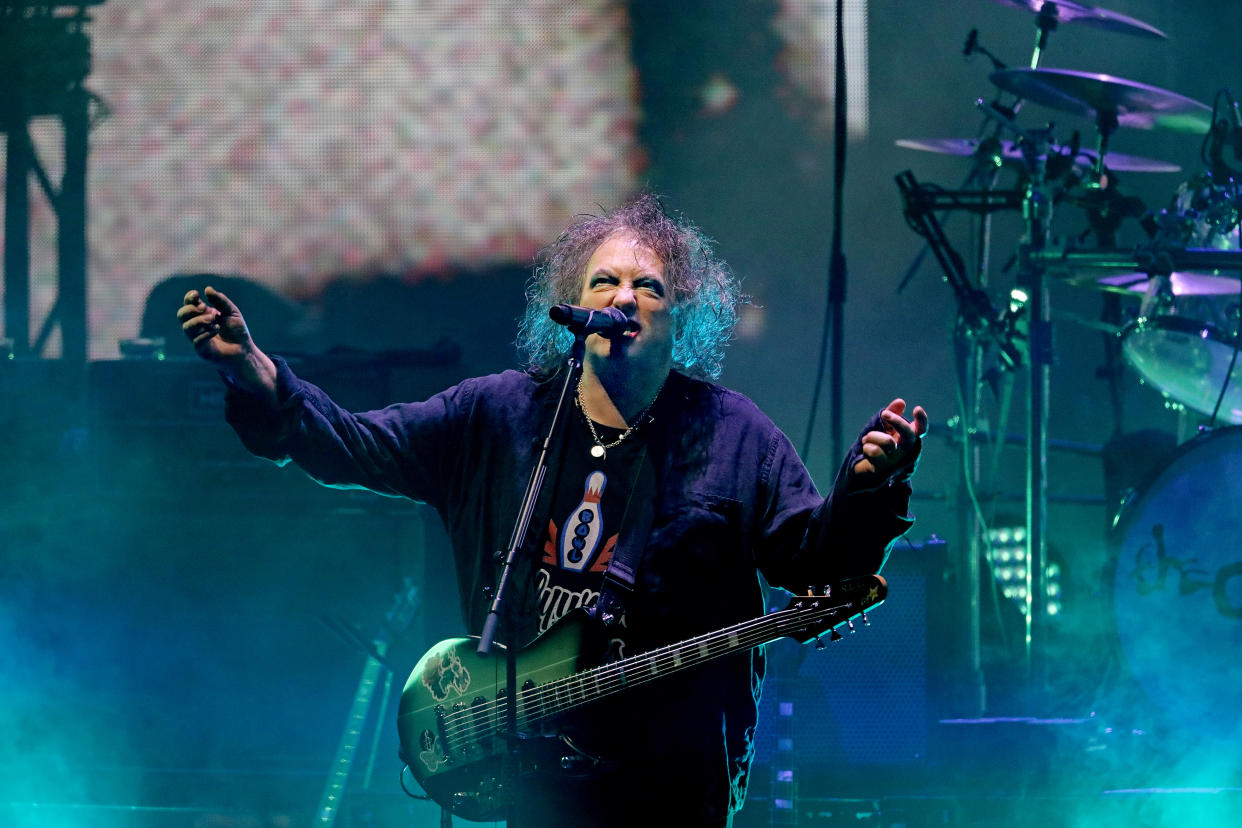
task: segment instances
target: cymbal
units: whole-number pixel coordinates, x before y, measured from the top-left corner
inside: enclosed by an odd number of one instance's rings
[[[894,143],[904,148],[941,154],[965,157],[974,156],[980,144],[979,139],[937,138],[899,139]],[[1107,153],[1105,167],[1118,172],[1139,172],[1162,173],[1181,172],[1181,167],[1175,164],[1136,156]],[[1022,161],[1024,157],[1013,141],[1001,141],[1000,156],[1007,161]],[[1096,152],[1086,149],[1080,149],[1077,160],[1089,165],[1094,164]],[[1057,154],[1068,153],[1068,147],[1054,146],[1050,149]]]
[[[1043,69],[1018,68],[1001,70],[991,74],[990,79],[1001,89],[1042,105],[1074,114],[1101,120],[1116,115],[1117,125],[1141,129],[1163,129],[1181,132],[1206,133],[1211,124],[1211,107],[1173,92],[1145,84],[1103,74],[1060,69]]]
[[[1119,13],[1067,0],[1056,0],[1055,5],[1057,22],[1079,24],[1097,29],[1155,39],[1167,39],[1167,35],[1159,29],[1144,22]],[[1038,13],[1045,4],[1045,0],[995,0],[1003,5]]]
[[[1187,271],[1189,272],[1174,272],[1168,277],[1170,290],[1173,296],[1238,296],[1242,290],[1242,282],[1238,277],[1214,272]],[[1117,292],[1130,295],[1145,295],[1153,277],[1143,272],[1108,275],[1096,280],[1095,287],[1108,292]]]

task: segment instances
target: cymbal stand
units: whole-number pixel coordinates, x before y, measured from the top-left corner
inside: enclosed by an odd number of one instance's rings
[[[1026,601],[1024,650],[1028,689],[1032,694],[1031,703],[1037,702],[1046,684],[1046,663],[1043,652],[1044,636],[1046,629],[1046,589],[1045,576],[1047,564],[1046,535],[1048,491],[1047,484],[1047,432],[1052,354],[1051,327],[1045,269],[1036,257],[1047,245],[1053,206],[1042,159],[1036,161],[1024,195],[1023,214],[1027,234],[1019,246],[1018,283],[1028,297],[1030,352],[1028,399],[1028,436],[1026,466]]]
[[[1054,202],[1053,181],[1047,176],[1047,153],[1051,139],[1047,130],[1026,131],[994,107],[980,105],[985,114],[1022,140],[1029,173],[1022,200],[1025,237],[1019,245],[1018,286],[1026,293],[1029,330],[1028,440],[1026,464],[1026,602],[1024,646],[1024,659],[1030,702],[1036,703],[1046,687],[1046,665],[1042,650],[1047,623],[1046,615],[1047,435],[1052,348],[1046,269],[1039,259],[1048,242]]]
[[[1058,26],[1056,3],[1046,2],[1036,17],[1036,39],[1030,62],[1030,68],[1038,68],[1048,44],[1049,36]],[[962,188],[975,186],[981,182],[984,170],[990,169],[994,174],[1000,162],[999,155],[989,166],[988,161],[1002,127],[996,126],[988,138],[982,141],[972,159],[972,167],[962,184]],[[973,28],[969,33],[962,52],[968,58],[976,53],[985,55],[997,70],[1004,70],[1008,66],[979,43],[978,30]],[[901,293],[916,274],[930,249],[926,244],[914,258],[901,279],[896,292]],[[986,265],[989,255],[990,233],[990,214],[986,214],[981,218],[982,228],[980,247],[980,262]],[[1011,122],[1021,109],[1024,101],[1021,97],[1016,97],[1014,102],[1003,109],[1009,113]],[[988,105],[1001,111],[999,97]],[[981,125],[978,134],[983,135],[987,128],[987,120]],[[986,274],[986,267],[981,267],[980,273]]]
[[[1119,120],[1117,111],[1103,110],[1098,110],[1096,120],[1098,134],[1097,151],[1093,166],[1093,180],[1098,183],[1104,175],[1105,159],[1108,152],[1111,135],[1119,127]]]
[[[994,186],[998,172],[1003,160],[1003,150],[998,139],[1000,128],[995,126],[987,137],[983,137],[972,157],[972,164],[960,187],[965,188],[979,187],[989,189]],[[961,52],[968,58],[977,53],[987,57],[995,69],[1002,70],[1008,67],[979,42],[978,29],[971,29]],[[987,274],[987,264],[990,254],[990,212],[982,215],[979,253],[980,273]],[[931,249],[926,243],[908,266],[896,290],[897,294],[903,292],[918,271]],[[988,105],[1016,116],[1023,103],[1022,98],[1016,98],[1013,104],[1003,108],[999,96]],[[982,137],[988,130],[989,121],[985,119],[980,125],[977,134]],[[943,217],[946,222],[952,215],[947,211]],[[1037,55],[1032,61],[1038,61]]]
[[[1030,68],[1034,69],[1038,68],[1043,53],[1046,48],[1050,34],[1058,27],[1058,15],[1056,3],[1049,1],[1042,5],[1036,17],[1035,23],[1037,31],[1035,43],[1030,64]]]

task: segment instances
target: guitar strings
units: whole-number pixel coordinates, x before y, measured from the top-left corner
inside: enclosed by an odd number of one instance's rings
[[[799,623],[813,622],[842,610],[843,604],[809,612],[802,610],[782,610],[734,627],[708,634],[701,638],[670,645],[579,674],[564,677],[530,689],[519,695],[517,717],[520,724],[528,724],[571,710],[575,707],[618,692],[623,688],[645,684],[659,677],[660,670],[694,666],[712,658],[711,648],[728,639],[738,637],[737,650],[751,649],[784,634],[778,632],[769,639],[768,634],[785,626],[789,616],[805,616]],[[443,730],[450,751],[462,738],[471,743],[493,736],[499,729],[500,714],[506,711],[507,698],[500,698],[453,711],[444,717]],[[574,699],[575,685],[579,696],[586,696],[588,676],[594,676],[594,696],[590,699]],[[547,667],[556,667],[568,663],[567,659]],[[692,654],[690,660],[683,657],[687,650]],[[845,624],[844,620],[832,628]]]
[[[578,695],[585,695],[586,676],[596,673],[594,700],[606,697],[624,688],[646,684],[660,676],[652,674],[669,665],[677,666],[677,658],[671,651],[689,649],[697,651],[698,659],[692,658],[680,666],[689,667],[710,659],[711,653],[703,654],[702,650],[719,643],[720,639],[738,635],[740,645],[734,649],[751,648],[771,639],[766,635],[736,628],[708,635],[700,641],[671,645],[578,675],[565,677],[530,690],[519,702],[519,721],[525,724],[568,711],[588,701],[574,699],[574,683],[578,685]],[[506,700],[497,700],[456,711],[445,719],[445,735],[450,743],[462,738],[475,743],[494,734],[499,730],[498,714],[504,713]],[[543,711],[550,697],[552,709],[531,717],[531,708]],[[626,678],[627,669],[623,665],[630,662],[629,671],[638,673],[634,678]],[[647,661],[646,670],[637,666]],[[569,701],[561,702],[562,695]]]
[[[584,694],[586,675],[595,675],[595,698],[607,697],[625,687],[644,684],[658,677],[650,672],[670,666],[677,666],[678,652],[698,649],[700,657],[680,666],[689,667],[713,658],[713,654],[701,652],[732,636],[739,635],[739,650],[744,642],[747,650],[765,642],[765,635],[753,635],[760,628],[781,628],[787,616],[804,615],[803,623],[831,615],[843,607],[833,606],[825,609],[809,612],[802,610],[783,610],[734,627],[708,634],[700,639],[670,645],[574,676],[568,676],[531,689],[519,701],[519,719],[525,724],[568,711],[588,701],[574,699],[574,684],[578,684],[578,694]],[[503,712],[507,701],[499,699],[454,711],[444,718],[445,736],[450,742],[461,738],[464,730],[472,742],[476,731],[482,729],[484,738],[499,729],[496,714]],[[550,696],[552,711],[531,716],[531,708],[544,709]],[[627,678],[626,673],[638,670],[636,678]],[[568,704],[560,701],[561,694],[568,698]],[[648,663],[645,671],[638,668],[644,662]],[[772,640],[783,634],[777,633]]]

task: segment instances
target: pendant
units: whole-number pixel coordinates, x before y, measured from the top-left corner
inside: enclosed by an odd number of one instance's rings
[[[603,445],[597,443],[590,448],[590,453],[593,457],[601,459],[606,456],[606,451]]]

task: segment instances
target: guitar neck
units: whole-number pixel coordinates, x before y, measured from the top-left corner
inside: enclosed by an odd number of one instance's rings
[[[368,656],[357,689],[339,744],[315,813],[314,825],[318,828],[330,828],[334,825],[344,794],[347,782],[377,684],[384,671],[382,664],[372,656]],[[376,647],[382,656],[387,648],[382,642],[377,642]]]
[[[808,610],[787,609],[671,645],[613,662],[522,691],[519,697],[518,716],[522,723],[533,724],[550,717],[565,714],[596,701],[732,654],[753,649],[799,630],[807,624],[831,615],[842,607],[829,599],[824,599]]]

